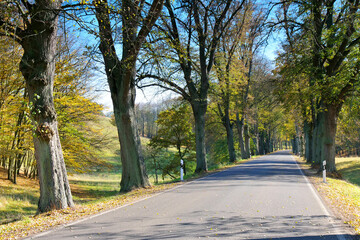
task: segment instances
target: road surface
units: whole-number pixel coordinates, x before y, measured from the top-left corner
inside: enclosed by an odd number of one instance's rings
[[[344,225],[329,214],[315,191],[302,174],[293,158],[288,152],[282,151],[256,159],[238,166],[183,185],[171,190],[147,199],[70,225],[35,236],[30,239],[49,239],[53,240],[74,239],[252,239],[256,240],[271,239],[291,240],[296,239],[315,240],[319,239],[330,240],[351,239],[351,236],[345,234]]]

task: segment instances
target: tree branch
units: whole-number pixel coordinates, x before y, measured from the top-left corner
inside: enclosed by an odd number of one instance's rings
[[[170,86],[170,87],[165,86],[161,84],[154,83],[146,85],[147,86],[158,86],[175,92],[183,96],[184,98],[185,99],[189,101],[190,99],[190,97],[188,93],[182,88],[173,82],[172,82],[169,80],[156,75],[150,74],[142,74],[144,75],[140,75],[137,77],[138,81],[136,82],[139,82],[144,79],[149,78],[155,79],[161,82]]]
[[[164,0],[154,0],[146,17],[143,22],[145,22],[144,23],[138,34],[136,44],[136,51],[140,51],[139,50],[146,37],[149,33],[152,27],[160,15],[161,11],[163,7]]]

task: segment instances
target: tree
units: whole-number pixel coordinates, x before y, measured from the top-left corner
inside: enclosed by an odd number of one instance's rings
[[[234,144],[233,129],[233,120],[230,116],[231,112],[229,111],[234,109],[234,104],[236,101],[236,95],[238,95],[239,89],[244,79],[244,67],[240,64],[237,58],[240,44],[244,44],[245,35],[247,31],[248,22],[246,20],[249,14],[250,7],[246,6],[243,12],[237,16],[237,21],[235,21],[234,25],[230,26],[220,40],[220,46],[215,57],[214,61],[217,79],[217,83],[214,84],[212,93],[217,101],[217,111],[216,111],[220,118],[222,123],[226,130],[227,142],[230,162],[234,162],[236,160],[236,156]],[[244,150],[242,146],[242,155],[244,154]],[[243,141],[239,142],[243,144]]]
[[[141,47],[151,29],[161,12],[163,5],[163,0],[153,0],[150,6],[143,1],[137,1],[123,0],[121,4],[122,40],[122,56],[120,60],[118,56],[115,47],[114,35],[110,13],[113,13],[113,6],[109,6],[108,1],[95,0],[94,2],[96,17],[98,24],[100,43],[99,48],[103,56],[106,73],[114,108],[115,121],[118,129],[118,134],[121,147],[122,175],[121,184],[121,191],[129,191],[134,188],[150,186],[145,169],[144,160],[141,151],[140,139],[138,135],[136,123],[134,117],[136,62]],[[143,11],[147,11],[147,16],[142,19]],[[117,14],[117,8],[114,13]]]
[[[158,34],[154,34],[154,39],[149,40],[147,55],[142,61],[142,71],[138,78],[139,80],[146,79],[153,82],[143,84],[142,87],[151,86],[160,86],[166,89],[171,90],[179,94],[187,101],[191,104],[195,121],[196,155],[197,163],[196,172],[207,171],[206,153],[205,146],[205,117],[207,109],[208,93],[210,82],[210,77],[214,62],[215,53],[218,48],[221,37],[234,18],[243,7],[245,1],[230,0],[224,1],[187,1],[173,2],[165,0],[166,13],[161,17],[161,22],[157,25]]]
[[[25,79],[31,110],[31,114],[34,127],[34,137],[35,154],[39,171],[40,197],[38,207],[39,212],[48,211],[52,209],[60,209],[74,206],[66,171],[58,130],[58,124],[54,107],[53,92],[54,73],[55,73],[56,38],[58,26],[58,16],[62,0],[38,0],[33,2],[25,1],[1,1],[0,6],[0,34],[13,38],[22,46],[24,52],[20,64],[20,69]]]
[[[158,120],[156,122],[159,127],[157,135],[151,139],[149,145],[151,149],[162,149],[171,147],[175,147],[177,151],[175,155],[172,160],[162,167],[164,173],[172,176],[171,172],[178,172],[180,161],[182,158],[185,163],[192,161],[192,157],[190,152],[193,148],[194,144],[194,135],[192,129],[192,125],[190,121],[191,115],[189,107],[183,103],[182,104],[173,106],[169,109],[161,111],[158,116]]]

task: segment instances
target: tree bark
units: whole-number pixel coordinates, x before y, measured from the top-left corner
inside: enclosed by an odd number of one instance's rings
[[[325,119],[324,124],[324,155],[324,160],[326,160],[326,167],[327,171],[332,172],[336,172],[335,157],[335,141],[337,124],[337,120],[339,112],[339,107],[336,105],[327,105],[326,107],[327,111],[324,112]]]
[[[195,99],[195,100],[191,102],[191,104],[194,116],[195,122],[195,130],[196,152],[196,167],[195,172],[198,172],[207,171],[206,151],[205,144],[205,118],[207,106],[207,101],[199,101]]]
[[[226,129],[227,139],[228,150],[229,156],[229,161],[231,162],[235,162],[236,160],[236,156],[234,144],[233,129],[233,124],[231,124],[228,111],[225,114],[224,124]]]
[[[312,160],[313,158],[312,164],[315,165],[321,165],[324,160],[324,140],[325,128],[324,130],[325,124],[325,113],[326,112],[322,111],[317,114],[317,115],[315,123],[313,139],[313,153]]]
[[[258,145],[259,143],[259,154],[262,155],[266,154],[265,145],[265,135],[264,131],[260,131],[259,136]]]
[[[249,127],[247,123],[244,126],[244,133],[245,147],[246,159],[250,158],[251,157],[250,146],[250,140]]]
[[[70,189],[59,136],[56,116],[53,99],[53,86],[55,69],[56,39],[58,20],[57,11],[60,7],[61,1],[48,0],[33,5],[33,10],[31,13],[31,23],[21,41],[24,51],[20,64],[20,69],[25,79],[28,92],[32,118],[34,127],[34,135],[33,139],[34,143],[36,160],[39,173],[40,195],[38,206],[38,212],[43,212],[55,209],[61,209],[74,206]]]
[[[242,159],[246,159],[245,146],[244,141],[244,137],[243,133],[244,129],[244,120],[243,116],[240,120],[239,113],[237,113],[236,116],[236,123],[238,134],[239,141],[239,145],[241,153],[241,157]]]
[[[114,113],[118,131],[118,135],[121,148],[122,176],[120,185],[121,187],[121,191],[124,192],[130,191],[135,188],[146,187],[150,185],[146,172],[145,167],[144,160],[141,149],[140,137],[138,135],[134,114],[135,114],[133,101],[128,102],[119,94],[119,98],[113,97]],[[135,93],[135,89],[132,89],[132,95],[136,94]],[[129,97],[130,99],[134,99],[136,97]]]
[[[305,144],[305,158],[308,164],[312,162],[312,157],[313,137],[313,133],[312,124],[308,123],[310,122],[305,121],[304,126]]]

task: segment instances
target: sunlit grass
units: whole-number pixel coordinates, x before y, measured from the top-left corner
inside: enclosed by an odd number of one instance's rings
[[[0,175],[0,225],[21,219],[25,216],[27,216],[35,214],[37,209],[37,204],[39,197],[38,185],[37,182],[32,180],[19,178],[18,180],[18,184],[16,185],[7,180],[6,179],[6,172],[1,168]]]
[[[332,206],[335,210],[333,211],[339,212],[346,222],[353,227],[358,234],[360,234],[360,157],[351,157],[347,158],[336,158],[336,165],[338,172],[342,175],[343,179],[327,178],[327,184],[322,183],[322,176],[311,176],[312,181],[315,185],[318,191],[330,201]]]
[[[357,185],[360,186],[360,157],[349,157],[345,158],[336,158],[336,166],[338,171],[342,174],[343,178],[349,182]]]

